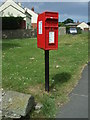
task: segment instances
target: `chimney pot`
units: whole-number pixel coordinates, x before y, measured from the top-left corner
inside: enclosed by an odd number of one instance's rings
[[[31,10],[34,11],[34,7],[32,7]]]

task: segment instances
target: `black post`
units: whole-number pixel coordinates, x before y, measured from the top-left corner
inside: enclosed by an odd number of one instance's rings
[[[45,50],[45,91],[49,92],[49,50]]]

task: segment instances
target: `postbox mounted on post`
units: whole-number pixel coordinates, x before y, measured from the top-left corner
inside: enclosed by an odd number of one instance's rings
[[[44,12],[38,15],[37,26],[37,47],[45,50],[45,91],[48,91],[49,93],[49,50],[57,50],[58,48],[58,12],[51,12],[45,11],[47,12]]]
[[[58,13],[56,12],[51,12],[46,11],[46,12],[41,13],[43,14],[39,14],[37,22],[37,44],[38,48],[41,48],[45,50],[54,50],[58,49]]]

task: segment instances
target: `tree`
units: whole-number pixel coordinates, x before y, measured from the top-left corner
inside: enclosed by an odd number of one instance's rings
[[[89,25],[90,25],[90,22],[86,23]]]
[[[62,27],[66,25],[62,22],[59,22],[58,24],[59,28],[61,25]]]
[[[65,24],[69,23],[73,23],[75,22],[71,19],[70,18],[66,19],[63,23]]]

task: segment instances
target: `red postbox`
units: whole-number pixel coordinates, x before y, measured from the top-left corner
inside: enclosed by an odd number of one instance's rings
[[[58,49],[58,12],[51,12],[45,11],[47,12],[44,12],[40,14],[39,14],[37,22],[37,44],[38,48],[44,49],[45,51],[45,91],[48,91],[49,93],[49,50],[54,50]]]
[[[38,48],[40,48],[46,50],[54,50],[58,49],[58,12],[51,12],[45,11],[47,12],[44,12],[38,15],[37,26],[37,44]]]

